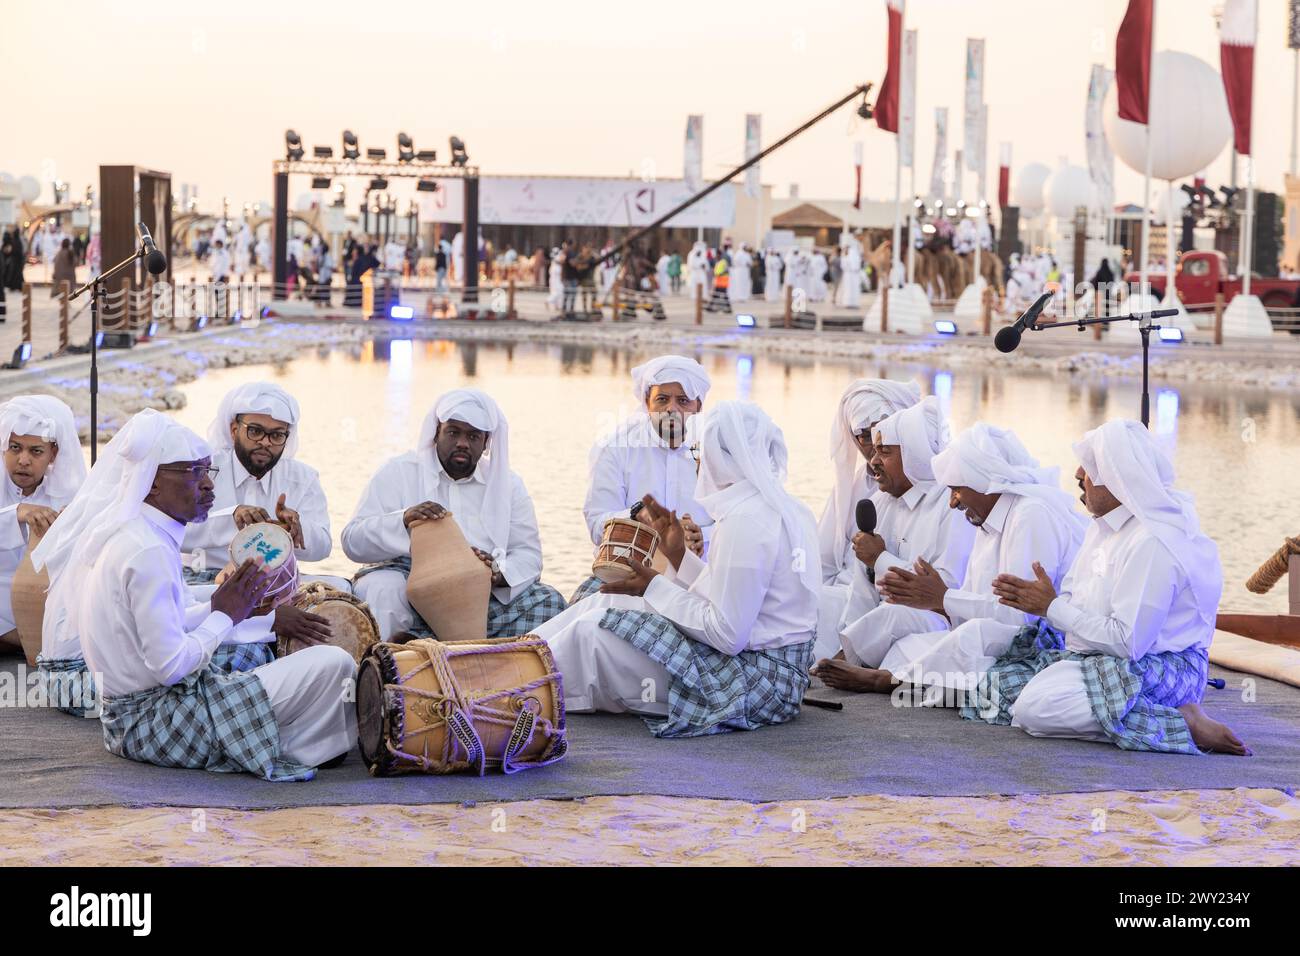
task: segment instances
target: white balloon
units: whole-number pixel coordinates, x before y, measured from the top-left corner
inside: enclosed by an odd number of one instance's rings
[[[1087,170],[1077,165],[1060,165],[1043,186],[1044,203],[1049,213],[1059,219],[1072,219],[1078,206],[1084,206],[1092,209],[1097,203],[1095,187]]]
[[[32,203],[39,197],[41,190],[39,181],[35,177],[28,175],[24,175],[19,181],[19,193],[24,202]]]
[[[1152,177],[1172,181],[1192,175],[1206,168],[1224,150],[1232,131],[1221,75],[1198,57],[1176,51],[1160,51],[1154,56],[1151,98],[1149,109]],[[1103,107],[1103,129],[1113,151],[1127,166],[1140,173],[1145,173],[1147,130],[1143,125],[1118,117],[1117,85],[1112,82]]]
[[[1012,188],[1012,202],[1021,209],[1021,215],[1034,216],[1043,209],[1043,187],[1051,172],[1047,166],[1041,163],[1029,163],[1021,168],[1017,174]]]

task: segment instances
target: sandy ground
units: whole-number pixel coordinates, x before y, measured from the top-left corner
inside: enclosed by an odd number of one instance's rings
[[[414,806],[377,805],[260,811],[123,808],[0,811],[0,865],[83,865],[234,864],[277,865],[559,864],[996,865],[1294,865],[1300,862],[1300,799],[1278,790],[1237,789],[960,798],[864,796],[840,799],[765,804],[662,797],[602,797],[583,800]]]

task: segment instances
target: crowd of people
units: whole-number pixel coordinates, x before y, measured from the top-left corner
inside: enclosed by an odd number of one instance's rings
[[[755,403],[710,400],[710,375],[692,358],[664,354],[631,370],[636,412],[594,445],[581,513],[594,548],[612,517],[654,528],[665,565],[629,560],[622,581],[586,580],[568,600],[542,580],[542,546],[532,499],[511,461],[508,415],[485,391],[458,388],[439,397],[425,418],[416,447],[377,468],[339,537],[344,554],[361,566],[352,578],[331,581],[368,604],[385,642],[437,635],[407,599],[412,524],[451,517],[492,577],[484,636],[537,635],[552,648],[568,712],[601,711],[641,715],[657,737],[698,736],[784,723],[796,716],[813,677],[844,691],[893,693],[922,706],[954,706],[963,718],[1013,725],[1033,735],[1108,742],[1130,751],[1249,753],[1239,737],[1200,708],[1222,582],[1218,553],[1155,438],[1135,421],[1109,420],[1074,445],[1084,514],[1009,429],[981,422],[951,440],[942,406],[912,383],[859,378],[829,412],[831,493],[819,519],[787,490],[788,453],[781,428]],[[0,531],[0,635],[15,640],[9,588],[30,536],[42,536],[30,560],[50,575],[38,668],[58,709],[99,718],[111,753],[166,766],[247,771],[272,780],[301,780],[344,759],[356,742],[353,657],[330,642],[329,621],[286,603],[267,613],[260,605],[272,579],[257,560],[224,566],[238,530],[270,520],[286,528],[299,561],[322,560],[334,550],[321,474],[299,458],[300,406],[281,386],[255,381],[235,388],[219,404],[205,439],[153,409],[130,418],[87,475],[70,408],[51,396],[21,396],[0,406],[0,432],[7,438]],[[310,646],[277,659],[277,637]]]

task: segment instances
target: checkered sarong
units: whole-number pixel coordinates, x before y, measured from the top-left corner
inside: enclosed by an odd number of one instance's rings
[[[45,687],[48,703],[59,711],[78,717],[99,717],[100,703],[94,681],[82,658],[49,660],[39,655],[36,662],[41,681]]]
[[[647,726],[656,737],[694,737],[785,723],[798,715],[803,695],[809,684],[807,672],[813,661],[813,641],[764,651],[744,651],[732,657],[682,634],[669,619],[651,612],[609,608],[602,615],[599,625],[632,645],[663,666],[671,676],[668,699],[669,714],[666,719],[646,718]]]
[[[559,590],[539,582],[535,582],[508,604],[503,603],[494,595],[490,595],[485,631],[485,637],[517,637],[528,634],[566,609],[567,605]],[[411,569],[411,558],[405,555],[386,561],[364,566],[357,571],[353,578],[353,585],[366,574],[378,570],[388,569],[397,570],[408,577]],[[416,623],[407,631],[415,637],[436,637],[427,623],[415,611]]]
[[[211,659],[212,666],[225,673],[230,673],[250,671],[275,660],[275,641],[232,644],[220,644],[213,653]]]
[[[208,568],[201,570],[196,570],[186,566],[182,568],[184,582],[188,585],[199,585],[215,583],[216,578],[220,572],[221,568]]]
[[[124,696],[104,698],[101,720],[107,750],[119,756],[160,766],[226,772],[248,772],[272,781],[301,781],[313,779],[316,770],[280,756],[278,728],[268,695],[257,677],[244,673],[226,675],[209,666],[168,687],[162,686]]]
[[[568,601],[569,607],[594,593],[598,593],[603,583],[598,577],[592,575],[582,582],[573,593]]]
[[[1080,661],[1089,707],[1108,738],[1123,750],[1199,754],[1184,718],[1177,707],[1202,700],[1208,672],[1208,653],[1201,647],[1147,655],[1135,661],[1104,654],[1080,654],[1065,650],[1062,636],[1042,622],[1021,629],[1008,652],[981,679],[970,705],[962,708],[962,717],[1004,724],[1010,723],[1010,708],[1033,676],[1060,660]]]

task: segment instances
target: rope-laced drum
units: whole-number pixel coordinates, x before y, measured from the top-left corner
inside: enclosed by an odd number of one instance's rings
[[[329,644],[340,647],[349,652],[358,663],[364,658],[370,647],[379,641],[379,627],[368,605],[353,595],[318,581],[304,585],[292,596],[291,605],[296,608],[326,618],[330,631]],[[282,657],[311,645],[295,639],[281,636],[277,638],[276,655]]]
[[[507,774],[560,761],[567,751],[562,681],[547,643],[539,637],[527,636],[469,642],[444,642],[422,638],[402,645],[376,643],[361,663],[357,681],[356,703],[360,753],[373,776],[418,772],[437,774],[471,771],[483,776],[487,767],[499,767]]]
[[[628,566],[629,562],[651,566],[659,544],[659,533],[652,528],[637,521],[621,518],[610,518],[604,523],[602,539],[592,566],[592,573],[603,582],[612,582],[625,580],[633,574]]]

